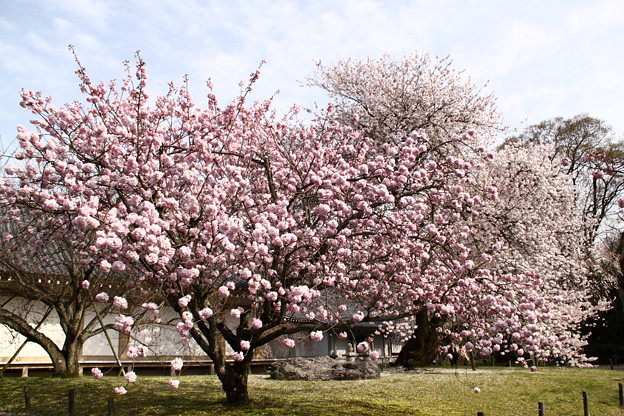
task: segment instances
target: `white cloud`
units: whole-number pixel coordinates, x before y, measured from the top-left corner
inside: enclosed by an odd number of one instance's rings
[[[46,5],[46,10],[57,11],[60,13],[68,14],[76,18],[89,22],[90,25],[97,27],[104,27],[109,23],[109,19],[114,13],[114,8],[115,1],[99,0],[46,0],[42,2]]]
[[[73,26],[68,20],[61,18],[56,17],[52,19],[52,21],[54,28],[60,32],[66,32],[70,30]]]
[[[31,47],[40,52],[45,53],[53,48],[52,47],[47,39],[34,32],[28,32],[25,37],[25,39],[29,45]]]

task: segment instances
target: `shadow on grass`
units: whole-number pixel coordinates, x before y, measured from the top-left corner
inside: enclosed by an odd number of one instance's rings
[[[272,399],[270,403],[265,402],[255,399],[249,406],[237,406],[229,404],[223,400],[199,404],[205,406],[200,410],[207,413],[199,413],[197,414],[220,414],[247,416],[274,415],[294,415],[298,416],[319,415],[330,415],[334,416],[345,415],[363,415],[376,416],[387,415],[394,416],[403,415],[424,416],[424,414],[415,410],[411,411],[407,411],[399,406],[391,404],[387,405],[371,404],[370,402],[359,400],[343,400],[339,402],[334,402],[329,399],[326,401],[320,401],[303,403],[299,401],[294,407],[291,401]],[[194,413],[185,413],[189,415],[194,415]],[[189,407],[184,407],[187,412]]]
[[[222,415],[232,416],[289,415],[390,415],[411,415],[420,416],[424,414],[415,410],[408,411],[403,407],[390,403],[366,401],[359,398],[348,398],[349,383],[334,396],[309,396],[310,388],[297,388],[292,384],[283,384],[284,392],[279,395],[259,389],[252,389],[252,404],[244,406],[234,406],[225,401],[223,392],[218,384],[204,380],[184,381],[178,390],[172,390],[166,387],[166,380],[128,385],[129,394],[121,396],[113,394],[113,388],[125,384],[121,379],[112,377],[97,381],[90,379],[53,379],[49,378],[5,379],[0,382],[0,411],[25,412],[24,386],[28,386],[33,415],[42,416],[56,416],[68,413],[68,391],[74,388],[76,400],[75,405],[77,415],[108,416],[108,398],[112,397],[115,403],[116,415],[151,416],[169,416],[174,415],[189,416]]]
[[[295,415],[366,415],[463,416],[483,411],[487,414],[533,414],[538,402],[545,402],[548,416],[578,414],[582,411],[581,391],[589,393],[591,414],[605,416],[623,416],[618,403],[618,386],[616,378],[624,378],[624,372],[587,369],[572,369],[544,368],[535,373],[522,369],[494,369],[476,374],[451,372],[430,374],[404,373],[390,373],[376,380],[315,382],[293,381],[276,381],[260,376],[250,377],[251,406],[236,407],[228,405],[218,380],[214,375],[181,377],[180,389],[174,390],[168,388],[169,377],[142,377],[135,383],[126,386],[129,392],[123,396],[114,395],[113,388],[126,384],[121,377],[106,377],[98,381],[88,377],[76,379],[30,378],[7,378],[0,380],[0,411],[24,412],[23,387],[29,386],[33,413],[39,416],[68,415],[68,390],[76,389],[76,413],[81,416],[107,416],[107,399],[114,397],[117,416],[195,416],[218,415],[226,416]],[[472,389],[479,385],[481,392],[477,396]]]

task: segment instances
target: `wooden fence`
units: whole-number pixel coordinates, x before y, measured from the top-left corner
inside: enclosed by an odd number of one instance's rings
[[[590,416],[590,412],[589,399],[587,392],[582,391],[582,398],[583,416]],[[537,409],[529,413],[523,413],[527,415],[532,414],[537,414],[537,416],[547,416],[546,408],[547,408],[544,402],[537,402]],[[622,383],[618,383],[619,406],[624,408],[624,389]],[[477,416],[486,416],[485,412],[477,412]]]
[[[76,416],[76,393],[75,389],[70,389],[67,396],[68,398],[68,416]],[[32,406],[32,402],[30,393],[29,386],[23,386],[23,393],[25,405],[25,411],[29,413],[33,410]],[[107,404],[108,416],[114,416],[116,413],[116,407],[114,397],[107,397]]]

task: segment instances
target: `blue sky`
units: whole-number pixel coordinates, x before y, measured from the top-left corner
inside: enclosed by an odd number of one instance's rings
[[[206,92],[205,79],[212,78],[219,99],[223,103],[237,95],[239,81],[245,81],[263,59],[267,61],[253,98],[264,99],[280,89],[277,105],[287,109],[294,102],[308,107],[325,99],[321,91],[300,86],[300,81],[313,72],[316,59],[327,63],[346,58],[378,57],[383,54],[399,57],[416,52],[442,56],[451,55],[456,69],[462,69],[478,85],[484,85],[498,97],[498,106],[508,126],[516,128],[552,117],[586,113],[610,123],[619,137],[624,137],[624,2],[617,0],[518,1],[514,0],[395,0],[275,1],[253,0],[0,0],[0,134],[5,150],[14,147],[15,126],[28,123],[31,115],[19,107],[19,88],[38,90],[54,97],[55,104],[81,99],[74,71],[76,67],[67,45],[74,44],[81,61],[93,80],[122,79],[122,60],[132,60],[137,49],[147,62],[152,94],[163,92],[167,81],[179,82],[184,74],[190,75],[192,96],[202,104]]]

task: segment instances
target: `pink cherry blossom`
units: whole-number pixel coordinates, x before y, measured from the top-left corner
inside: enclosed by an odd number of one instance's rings
[[[178,322],[176,325],[176,330],[182,338],[188,338],[190,335],[190,331],[189,331],[194,325],[192,321],[184,321],[182,322]]]
[[[192,322],[193,320],[193,314],[189,311],[184,311],[181,313],[181,317],[185,323]],[[189,326],[192,327],[192,325]]]
[[[115,387],[114,390],[115,394],[121,395],[125,395],[127,392],[127,390],[123,387]]]
[[[363,353],[367,352],[370,348],[370,347],[369,343],[364,341],[357,344],[356,349],[358,352]]]
[[[252,321],[252,328],[254,329],[258,329],[262,328],[263,325],[262,320],[261,320],[257,318],[253,318]]]
[[[130,347],[127,352],[126,354],[128,358],[133,359],[131,358],[135,358],[139,356],[138,348],[136,347]]]
[[[101,292],[96,295],[95,298],[98,302],[103,302],[101,303],[108,302],[109,298],[109,295],[105,292]]]
[[[112,270],[114,270],[120,272],[125,270],[126,269],[126,265],[121,261],[117,260],[118,261],[114,261],[111,266]]]
[[[122,297],[115,296],[113,302],[113,304],[116,308],[121,309],[127,309],[128,307],[128,303],[126,299]]]
[[[106,260],[101,260],[100,265],[101,269],[105,272],[107,272],[111,270],[112,265]],[[121,393],[124,394],[126,393]]]
[[[145,256],[145,260],[147,263],[153,265],[158,263],[159,257],[157,254],[153,253],[150,253]]]
[[[131,316],[123,315],[119,315],[115,317],[115,321],[114,325],[115,329],[122,333],[126,334],[130,333],[134,324],[134,320]]]
[[[183,362],[182,358],[178,357],[177,357],[171,361],[171,368],[175,371],[179,371],[181,370],[183,366]]]
[[[81,284],[81,286],[83,289],[88,290],[90,285],[90,282],[87,280],[83,280]]]
[[[178,299],[178,305],[182,308],[187,307],[191,299],[191,297],[189,294]]]
[[[126,372],[125,379],[128,383],[132,383],[136,382],[137,376],[135,372],[133,371],[131,371],[127,373]]]
[[[293,339],[289,338],[286,338],[282,340],[282,342],[286,347],[290,348],[294,348],[295,346],[295,342]]]
[[[243,361],[244,358],[244,354],[241,352],[235,352],[233,355],[233,359],[238,362]]]
[[[180,381],[176,379],[171,379],[173,380],[169,380],[168,384],[170,388],[174,389],[178,389],[179,387]]]
[[[199,311],[199,313],[200,319],[204,320],[207,319],[213,315],[213,311],[211,308],[207,307]]]
[[[141,345],[137,347],[138,355],[140,357],[147,357],[149,353],[148,347],[144,346],[145,345]]]
[[[246,340],[242,340],[240,343],[240,347],[242,351],[248,351],[250,348],[250,342]]]
[[[360,322],[364,319],[364,315],[362,312],[358,311],[357,313],[353,314],[353,317],[352,315],[353,322]]]
[[[369,355],[369,356],[372,360],[376,360],[380,358],[380,356],[379,352],[375,351],[371,351]]]
[[[98,368],[92,368],[91,373],[92,375],[96,380],[100,380],[104,375],[100,369]]]
[[[154,312],[158,311],[159,308],[157,304],[153,302],[147,302],[149,303],[144,303],[140,306],[143,308],[147,310],[156,311]]]
[[[320,341],[323,339],[323,335],[322,331],[312,331],[310,334],[310,338],[314,341]]]

